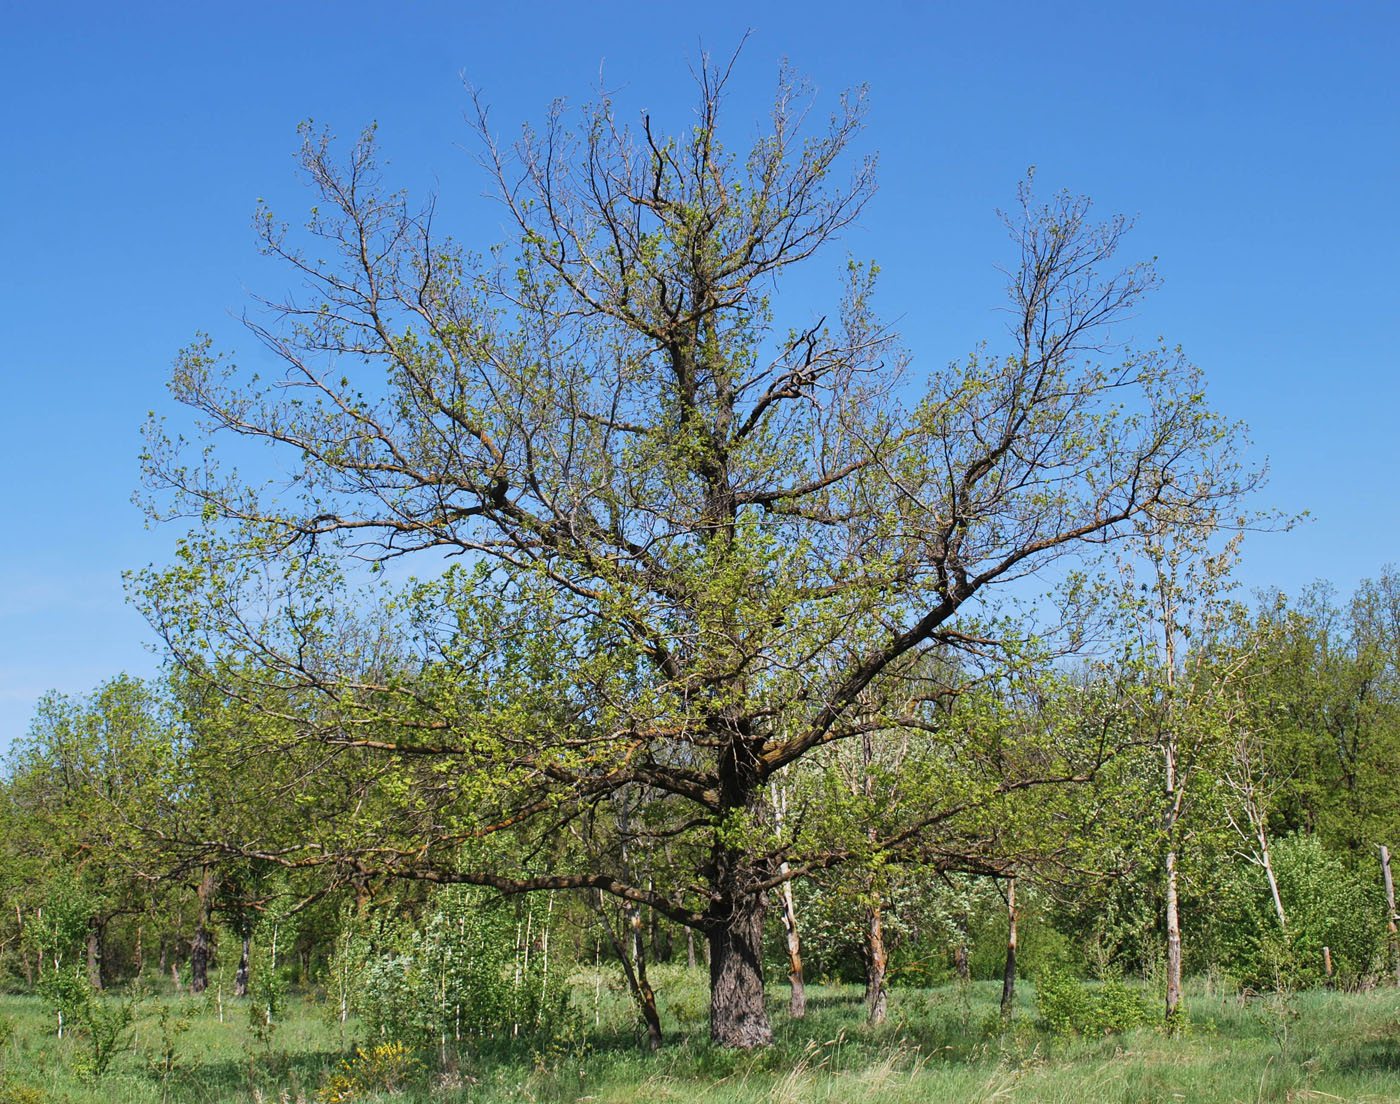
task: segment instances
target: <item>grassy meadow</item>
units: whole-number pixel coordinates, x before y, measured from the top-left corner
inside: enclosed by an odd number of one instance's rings
[[[134,1028],[100,1078],[92,1073],[91,1045],[81,1033],[56,1039],[53,1020],[36,997],[0,997],[0,1100],[7,1104],[126,1104],[397,1100],[459,1104],[516,1101],[701,1101],[713,1104],[805,1102],[1115,1102],[1400,1101],[1400,993],[1391,988],[1352,994],[1322,991],[1247,998],[1198,982],[1190,993],[1191,1026],[1180,1040],[1146,1028],[1098,1038],[1056,1037],[1037,1021],[1031,984],[1021,983],[1015,1022],[1002,1032],[996,1015],[999,987],[991,982],[892,991],[888,1024],[868,1029],[858,986],[812,986],[806,1022],[789,1020],[782,989],[772,990],[778,1045],[760,1053],[716,1049],[706,1042],[706,992],[699,972],[657,970],[667,1044],[658,1054],[644,1054],[625,997],[611,988],[611,975],[576,975],[570,1025],[548,1042],[469,1040],[457,1051],[404,1051],[368,1038],[353,1021],[342,1026],[312,994],[292,998],[269,1038],[251,1030],[245,1002],[166,995],[145,998]]]

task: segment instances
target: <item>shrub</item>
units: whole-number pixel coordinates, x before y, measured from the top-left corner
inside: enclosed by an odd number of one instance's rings
[[[512,907],[465,887],[447,887],[437,892],[437,908],[420,931],[408,932],[365,962],[354,1002],[368,1028],[383,1039],[418,1048],[471,1037],[502,1036],[534,1038],[560,1030],[568,995],[565,987],[547,976],[539,928],[543,917],[532,912],[518,917]],[[523,909],[541,911],[532,899],[524,903]]]
[[[102,1076],[119,1050],[123,1049],[133,1029],[139,1001],[135,995],[120,999],[109,999],[93,989],[82,966],[54,970],[45,975],[39,986],[41,998],[55,1014],[60,1033],[76,1035],[86,1043],[88,1065],[93,1075]]]
[[[1377,889],[1352,874],[1313,837],[1300,835],[1281,840],[1273,850],[1274,867],[1288,922],[1287,935],[1281,931],[1265,878],[1257,866],[1241,863],[1227,871],[1218,888],[1214,935],[1218,966],[1241,984],[1257,989],[1298,988],[1318,984],[1325,978],[1322,947],[1330,948],[1336,979],[1343,985],[1353,985],[1369,971],[1381,943],[1384,908]]]
[[[1036,1007],[1046,1026],[1055,1034],[1094,1036],[1114,1034],[1149,1024],[1154,1018],[1147,1000],[1119,979],[1109,979],[1097,987],[1089,987],[1064,969],[1050,968],[1043,972],[1036,985]]]
[[[409,1049],[399,1042],[388,1042],[366,1049],[357,1049],[355,1056],[342,1062],[339,1070],[331,1075],[316,1095],[320,1104],[345,1104],[375,1093],[397,1093],[421,1071],[421,1064]]]

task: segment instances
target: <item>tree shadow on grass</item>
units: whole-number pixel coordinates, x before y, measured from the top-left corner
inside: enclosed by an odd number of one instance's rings
[[[819,992],[807,991],[806,1004],[809,1011],[827,1009],[850,1008],[864,1003],[864,994],[860,989],[853,987],[848,991],[842,990],[833,992],[829,989]],[[779,1007],[784,1009],[788,1006],[785,998]]]

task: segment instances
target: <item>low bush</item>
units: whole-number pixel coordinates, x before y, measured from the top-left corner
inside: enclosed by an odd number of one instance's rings
[[[1097,986],[1088,986],[1066,970],[1051,968],[1043,972],[1036,985],[1036,1005],[1042,1020],[1053,1033],[1061,1035],[1099,1036],[1118,1033],[1151,1024],[1154,1014],[1146,999],[1117,978],[1110,979]]]
[[[316,1097],[320,1104],[347,1104],[375,1093],[400,1093],[406,1084],[422,1072],[422,1064],[411,1051],[400,1042],[388,1042],[373,1047],[357,1049],[355,1056],[342,1062],[340,1067],[317,1092]]]

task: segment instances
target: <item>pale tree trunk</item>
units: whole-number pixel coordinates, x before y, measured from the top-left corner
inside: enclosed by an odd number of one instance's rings
[[[884,1022],[887,1008],[887,987],[886,983],[887,957],[883,934],[882,902],[876,877],[870,876],[867,886],[871,901],[868,914],[867,988],[866,1001],[869,1010],[868,1023],[879,1024]],[[874,753],[872,733],[862,736],[862,758],[864,770],[863,792],[867,802],[873,801],[874,779],[873,771]],[[868,828],[868,838],[873,845],[877,839],[874,826]]]
[[[801,946],[791,882],[783,881],[780,896],[789,967],[790,999],[790,1016],[795,1019],[805,1018],[805,983],[801,953]],[[787,863],[782,863],[783,873],[787,874]]]
[[[1165,1006],[1168,1028],[1174,1033],[1178,1030],[1181,1013],[1181,981],[1182,947],[1178,900],[1177,856],[1173,848],[1168,851],[1166,858],[1166,915],[1167,937],[1167,968]]]
[[[629,927],[631,931],[633,966],[638,996],[648,1033],[648,1041],[652,1049],[659,1049],[663,1041],[655,995],[647,977],[647,960],[641,911],[636,905],[629,905],[627,909]]]
[[[887,955],[883,935],[882,908],[878,900],[868,909],[868,953],[866,1001],[869,1010],[868,1023],[880,1024],[885,1021],[887,1009]]]
[[[1176,772],[1176,751],[1174,739],[1169,736],[1165,751],[1168,808],[1165,827],[1168,844],[1165,860],[1165,902],[1167,941],[1165,1012],[1168,1030],[1174,1033],[1178,1030],[1181,1013],[1181,976],[1182,950],[1179,908],[1177,833],[1181,799]]]
[[[1187,838],[1182,827],[1204,733],[1199,727],[1204,716],[1216,715],[1221,696],[1241,672],[1245,659],[1242,655],[1223,666],[1211,661],[1205,651],[1191,652],[1191,639],[1206,642],[1228,624],[1228,576],[1237,558],[1239,534],[1227,540],[1217,553],[1210,546],[1217,533],[1214,517],[1190,517],[1166,505],[1161,511],[1149,511],[1138,533],[1140,553],[1149,560],[1154,578],[1137,589],[1152,596],[1138,627],[1143,655],[1156,654],[1159,664],[1150,699],[1155,741],[1165,760],[1161,827],[1164,843],[1164,889],[1167,944],[1165,1011],[1167,1032],[1178,1035],[1185,1019],[1181,980],[1183,952],[1179,906],[1181,855]],[[1125,581],[1133,582],[1130,568]]]
[[[1244,727],[1240,732],[1234,748],[1235,772],[1225,774],[1225,781],[1236,793],[1245,816],[1249,832],[1236,822],[1233,814],[1227,814],[1232,825],[1244,840],[1252,843],[1254,851],[1252,860],[1264,870],[1281,932],[1287,934],[1287,920],[1271,858],[1267,833],[1267,795],[1260,792],[1261,784],[1257,776],[1264,758],[1252,731]]]
[[[1169,731],[1164,742],[1166,813],[1164,820],[1164,832],[1167,842],[1165,861],[1165,915],[1167,938],[1165,1012],[1167,1031],[1172,1034],[1179,1032],[1182,1015],[1181,996],[1182,943],[1179,910],[1178,848],[1178,831],[1183,795],[1177,768],[1177,743],[1174,731]],[[1169,663],[1175,659],[1169,647],[1168,653]],[[1169,685],[1174,677],[1169,666]],[[1169,645],[1172,638],[1168,633]]]
[[[1287,933],[1287,919],[1279,888],[1273,867],[1267,841],[1267,836],[1262,820],[1257,820],[1256,829],[1260,853],[1260,860],[1266,875],[1281,931]]]
[[[242,935],[240,957],[235,976],[233,992],[235,997],[246,997],[249,984],[249,970],[251,935],[245,931]]]
[[[1015,994],[1017,943],[1017,927],[1018,915],[1016,903],[1016,878],[1011,876],[1007,884],[1006,900],[1008,919],[1008,936],[1000,1008],[1002,1018],[1009,1020],[1013,1014]]]
[[[1166,812],[1164,818],[1164,832],[1167,844],[1165,859],[1165,916],[1167,937],[1165,1020],[1168,1033],[1175,1034],[1179,1031],[1182,1014],[1181,982],[1182,946],[1179,909],[1178,856],[1178,830],[1184,797],[1183,781],[1178,775],[1179,735],[1176,726],[1176,675],[1177,653],[1175,592],[1169,587],[1159,584],[1162,606],[1164,672],[1166,684],[1165,732],[1161,735],[1164,760]]]
[[[1395,891],[1392,877],[1389,852],[1385,845],[1380,845],[1380,852],[1388,912],[1387,925],[1397,985],[1400,985],[1400,933],[1397,933],[1397,921]]]
[[[790,1015],[795,1019],[805,1018],[805,983],[801,953],[801,943],[791,882],[785,878],[789,871],[789,865],[785,860],[780,866],[780,871],[785,877],[780,890],[780,899],[789,967],[790,997]],[[774,784],[771,788],[771,794],[777,833],[781,840],[786,809],[787,792]]]

